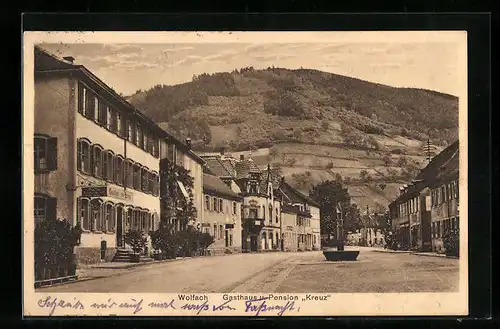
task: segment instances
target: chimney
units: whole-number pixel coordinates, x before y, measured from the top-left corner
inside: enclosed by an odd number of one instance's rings
[[[73,64],[73,63],[75,59],[74,57],[70,56],[65,56],[67,57],[63,57],[63,59]]]
[[[240,160],[244,160],[244,154],[240,154]]]
[[[186,138],[186,141],[185,141],[188,148],[189,149],[191,149],[192,145],[191,143],[191,139],[190,138]]]

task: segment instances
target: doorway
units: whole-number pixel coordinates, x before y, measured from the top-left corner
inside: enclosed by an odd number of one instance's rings
[[[258,251],[258,245],[257,247],[258,240],[257,242],[257,237],[256,235],[252,235],[250,238],[250,250],[253,251]]]
[[[117,220],[116,233],[116,243],[117,247],[124,247],[123,234],[123,208],[117,206],[116,211]]]

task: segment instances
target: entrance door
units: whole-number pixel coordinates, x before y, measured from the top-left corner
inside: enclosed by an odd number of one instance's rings
[[[117,212],[116,217],[117,215],[116,237],[116,241],[117,247],[124,247],[123,238],[123,210],[121,207],[117,207]]]
[[[225,246],[228,247],[229,245],[229,231],[227,230],[225,230]]]
[[[257,237],[256,235],[252,235],[250,238],[250,250],[253,251],[257,251],[258,249],[257,242],[258,244]]]

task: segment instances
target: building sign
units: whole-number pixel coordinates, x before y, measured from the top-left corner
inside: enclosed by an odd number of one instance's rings
[[[100,186],[98,187],[83,187],[82,190],[82,197],[104,197],[108,195],[106,186]]]
[[[133,195],[132,193],[127,191],[122,188],[118,188],[110,186],[108,186],[108,188],[107,192],[108,196],[118,199],[128,201],[132,201],[133,197]]]
[[[233,229],[234,228],[234,224],[225,224],[225,228],[228,229]]]
[[[210,227],[210,223],[202,223],[202,225],[201,223],[202,227]]]

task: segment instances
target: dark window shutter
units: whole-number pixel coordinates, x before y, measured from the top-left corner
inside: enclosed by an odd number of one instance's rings
[[[77,199],[76,212],[76,216],[75,214],[76,220],[77,223],[81,221],[81,200],[79,196]]]
[[[84,88],[82,84],[80,82],[78,85],[78,111],[79,113],[83,113],[84,112],[83,105],[83,98],[84,94],[83,92]]]
[[[95,151],[93,146],[89,146],[89,168],[88,173],[91,173],[89,174],[94,175],[94,151]]]
[[[47,140],[47,168],[50,170],[56,170],[57,168],[57,138],[50,138],[48,139]]]
[[[81,168],[82,158],[82,150],[81,141],[78,141],[77,144],[77,169],[79,170],[83,169]]]
[[[57,210],[57,199],[52,197],[48,197],[46,203],[46,219],[51,220],[56,220],[57,218],[56,212]]]

